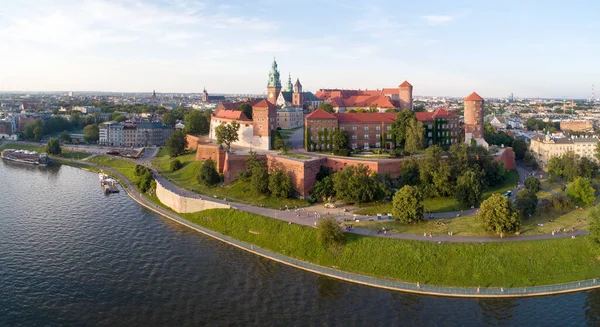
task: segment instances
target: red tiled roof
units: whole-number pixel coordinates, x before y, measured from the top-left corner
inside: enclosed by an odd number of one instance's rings
[[[472,93],[463,100],[465,101],[481,101],[485,100],[481,97],[475,92]]]
[[[351,96],[347,98],[342,98],[338,97],[330,99],[330,103],[331,103],[333,107],[362,107],[367,108],[375,104],[379,108],[394,108],[396,107],[390,100],[387,96],[380,95],[370,96],[365,96],[361,95],[359,96]]]
[[[432,112],[416,112],[415,115],[418,121],[432,121],[433,119],[431,113]]]
[[[439,108],[432,113],[432,117],[435,118],[441,118],[452,117],[456,117],[458,116],[454,114],[449,112],[447,109],[443,108]]]
[[[399,85],[399,87],[412,87],[412,86],[409,82],[405,80],[404,82]]]
[[[265,99],[264,99],[253,105],[253,107],[263,108],[267,108],[271,109],[275,108],[276,110],[277,106],[271,103]]]
[[[215,115],[216,118],[220,118],[227,119],[243,121],[250,121],[250,120],[242,111],[234,110],[229,110],[221,109],[223,110],[218,110]]]
[[[392,113],[338,113],[332,114],[337,118],[339,122],[361,122],[365,123],[372,122],[384,122],[391,123],[395,121],[397,115],[396,111]]]
[[[309,114],[304,118],[308,119],[336,119],[336,117],[330,113],[327,112],[321,109],[318,109]]]
[[[389,94],[399,94],[399,89],[397,88],[383,88],[382,92],[380,92],[384,95]]]

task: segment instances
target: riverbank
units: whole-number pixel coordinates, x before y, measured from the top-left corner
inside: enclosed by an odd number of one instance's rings
[[[399,291],[432,295],[460,297],[515,297],[549,295],[598,288],[594,277],[600,275],[600,267],[596,259],[598,252],[585,238],[495,244],[461,243],[437,243],[397,240],[348,234],[347,244],[338,252],[332,252],[316,245],[313,228],[286,223],[266,217],[229,209],[217,209],[192,214],[178,215],[137,192],[130,180],[120,173],[109,168],[103,169],[118,176],[129,196],[141,205],[154,212],[206,235],[255,254],[304,270],[351,282]],[[570,280],[582,280],[569,283],[544,286],[539,285],[565,282]],[[373,272],[373,266],[379,271]]]

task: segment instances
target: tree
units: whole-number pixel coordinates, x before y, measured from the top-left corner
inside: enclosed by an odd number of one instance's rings
[[[419,182],[419,165],[418,161],[411,157],[410,159],[401,163],[400,168],[400,173],[399,180],[402,185],[409,185],[416,186]]]
[[[328,246],[333,246],[340,245],[344,243],[344,233],[338,222],[332,217],[325,217],[327,218],[320,219],[317,223],[317,240],[321,245]]]
[[[201,112],[197,110],[191,110],[184,116],[185,128],[185,133],[195,135],[205,135],[209,133],[210,125],[210,118]]]
[[[598,161],[600,161],[600,143],[599,141],[596,145],[595,152],[595,156]]]
[[[335,195],[334,183],[331,176],[327,176],[321,180],[316,181],[312,188],[310,192],[311,198],[315,201],[327,201]]]
[[[67,131],[65,131],[61,133],[59,137],[60,141],[62,141],[64,143],[71,143],[72,141],[72,139],[70,135]]]
[[[83,130],[84,134],[84,140],[87,142],[97,142],[99,139],[99,126],[96,124],[91,124],[93,125],[89,125],[85,126]]]
[[[252,119],[252,105],[251,105],[248,103],[244,103],[240,105],[239,105],[237,109],[238,111],[242,111],[245,116],[250,119]]]
[[[140,165],[136,165],[134,173],[134,183],[142,193],[146,193],[148,190],[152,189],[155,182],[151,172],[149,168]]]
[[[370,171],[367,166],[360,164],[357,166],[348,166],[341,171],[334,174],[333,176],[334,188],[337,198],[343,201],[361,203],[382,199],[385,194],[385,187],[382,182],[378,179],[376,173]]]
[[[175,130],[170,136],[167,141],[165,146],[170,157],[176,157],[180,155],[185,153],[185,149],[187,145],[187,141],[184,133],[180,130]]]
[[[529,151],[528,150],[525,154],[523,161],[523,164],[527,167],[534,170],[538,169],[539,167],[538,163],[533,154]]]
[[[533,176],[530,176],[526,178],[524,184],[527,190],[531,191],[530,192],[536,193],[541,189],[541,185],[540,180]]]
[[[251,174],[251,188],[255,194],[268,194],[269,188],[269,175],[266,166],[263,164],[258,164],[252,167]]]
[[[481,199],[481,184],[480,179],[476,173],[472,171],[467,171],[460,175],[457,180],[456,191],[456,198],[459,203],[464,207],[469,207],[478,205]]]
[[[23,132],[23,137],[27,140],[33,140],[34,138],[34,128],[35,128],[33,123],[29,123],[25,125]]]
[[[46,152],[49,154],[53,155],[57,155],[61,153],[62,151],[59,140],[56,138],[51,138],[48,142],[46,148]]]
[[[230,151],[231,143],[235,142],[239,140],[238,131],[240,126],[235,120],[230,123],[222,123],[215,128],[215,132],[217,143],[221,144],[225,144],[227,151]]]
[[[590,210],[590,211],[588,215],[588,218],[590,222],[589,225],[589,232],[590,240],[596,244],[596,245],[600,244],[600,208],[596,207],[595,207]]]
[[[333,106],[329,103],[325,102],[321,102],[317,108],[325,111],[329,113],[333,113],[335,112]]]
[[[415,119],[414,119],[409,122],[406,132],[406,139],[405,150],[410,153],[415,153],[423,149],[424,145],[424,138],[425,134],[423,124]]]
[[[173,172],[178,170],[182,168],[183,166],[183,165],[179,159],[174,159],[170,164],[170,170]]]
[[[174,114],[170,112],[165,112],[167,113],[162,114],[162,123],[165,125],[174,125],[176,121],[176,118]]]
[[[423,198],[421,193],[417,187],[406,185],[395,193],[393,200],[393,207],[392,212],[395,218],[404,223],[412,223],[421,221],[424,219],[423,215],[424,211]]]
[[[269,174],[268,188],[271,194],[276,197],[286,198],[290,197],[293,191],[293,187],[292,184],[291,179],[287,173],[281,169],[277,169]]]
[[[443,197],[448,196],[453,193],[453,186],[450,179],[451,177],[451,168],[447,161],[448,160],[443,160],[439,162],[436,168],[432,173],[432,179],[433,185],[435,189],[436,195]]]
[[[573,182],[568,185],[566,192],[567,196],[578,205],[583,206],[588,205],[594,202],[595,198],[594,194],[596,190],[592,187],[589,179],[582,177],[577,177]]]
[[[527,151],[527,143],[524,141],[520,139],[515,139],[512,143],[512,148],[515,154],[515,159],[520,160],[524,159],[526,151]]]
[[[587,157],[583,157],[579,159],[577,170],[579,176],[584,177],[590,179],[594,178],[597,174],[598,169],[598,165],[593,161],[587,158]]]
[[[529,217],[534,214],[537,208],[538,200],[536,194],[528,189],[526,189],[518,192],[516,199],[514,204],[516,209],[518,210],[521,217],[525,218]]]
[[[220,177],[216,169],[216,165],[215,161],[211,159],[207,159],[207,160],[203,162],[202,166],[201,166],[199,174],[197,178],[198,182],[206,186],[211,187],[219,183],[220,181]]]
[[[483,202],[480,208],[479,217],[483,227],[486,231],[501,234],[513,231],[517,231],[521,224],[518,213],[509,199],[500,194],[496,193]]]
[[[33,126],[33,139],[37,142],[41,141],[42,138],[44,134],[44,125],[42,120],[38,118],[34,123]]]
[[[397,146],[405,147],[407,128],[411,120],[416,120],[415,113],[409,110],[405,109],[398,112],[395,122],[392,124],[390,132],[389,132],[395,140]]]
[[[349,137],[347,132],[339,129],[334,129],[331,134],[333,153],[336,155],[340,155],[345,156],[349,155],[348,142],[349,144]]]

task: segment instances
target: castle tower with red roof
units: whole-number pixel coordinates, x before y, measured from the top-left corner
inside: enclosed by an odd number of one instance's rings
[[[465,143],[470,144],[472,139],[476,139],[477,145],[487,146],[487,144],[483,138],[484,123],[483,118],[483,109],[484,99],[475,92],[473,92],[464,99],[464,113],[465,135]]]
[[[302,89],[302,86],[299,80],[300,79],[297,79],[293,87],[293,97],[292,102],[293,106],[297,107],[301,107],[304,103],[304,97]]]
[[[275,104],[270,102],[271,101],[263,100],[253,105],[252,115],[253,125],[253,135],[259,137],[265,137],[268,141],[272,131],[276,128],[277,108]]]
[[[402,110],[406,109],[411,110],[413,110],[413,87],[409,82],[405,80],[402,84],[399,85],[399,89],[400,109]]]
[[[280,79],[280,75],[277,64],[276,60],[274,59],[271,70],[269,74],[269,79],[267,87],[267,95],[268,95],[267,99],[270,103],[275,104],[276,102],[282,87]]]

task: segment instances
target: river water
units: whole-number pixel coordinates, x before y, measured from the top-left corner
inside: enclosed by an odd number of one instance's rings
[[[575,326],[600,324],[600,291],[537,298],[490,300],[457,299],[406,294],[346,283],[288,267],[242,251],[187,229],[140,207],[123,192],[106,196],[101,191],[96,174],[68,166],[38,167],[0,161],[0,326],[365,326],[505,326]]]

